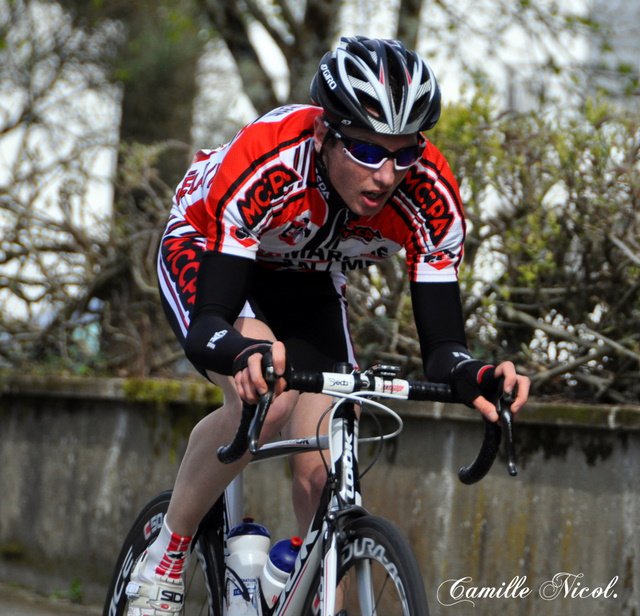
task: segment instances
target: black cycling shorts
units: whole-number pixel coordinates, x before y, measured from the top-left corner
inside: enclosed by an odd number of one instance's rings
[[[248,300],[238,316],[257,318],[268,325],[277,339],[285,344],[289,363],[297,370],[333,370],[337,362],[356,364],[352,340],[349,332],[347,303],[345,295],[346,282],[343,274],[331,272],[310,272],[276,271],[255,265]],[[172,245],[163,238],[158,260],[159,287],[163,306],[175,334],[183,347],[194,307],[195,285],[199,262],[205,250],[205,241],[198,234],[182,234],[179,242]],[[207,366],[195,366],[204,375]]]

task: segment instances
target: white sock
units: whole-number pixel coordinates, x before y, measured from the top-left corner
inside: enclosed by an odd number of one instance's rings
[[[149,579],[158,576],[167,581],[180,581],[188,556],[192,537],[185,537],[172,532],[168,526],[165,517],[160,533],[147,550],[147,555],[142,572],[143,576]]]

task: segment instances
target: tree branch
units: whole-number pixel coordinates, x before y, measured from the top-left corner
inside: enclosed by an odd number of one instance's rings
[[[612,234],[609,234],[608,237],[612,243],[614,243],[623,253],[634,265],[640,266],[640,255],[636,255],[631,249],[630,247],[625,244],[622,240]]]
[[[223,0],[198,0],[201,6],[218,33],[227,46],[235,61],[243,84],[243,88],[259,114],[278,106],[278,101],[270,78],[262,67],[259,57],[250,42],[245,21],[237,3]]]
[[[414,50],[417,46],[421,18],[422,0],[401,0],[399,8],[397,29],[396,32],[396,37],[404,43],[407,48]]]

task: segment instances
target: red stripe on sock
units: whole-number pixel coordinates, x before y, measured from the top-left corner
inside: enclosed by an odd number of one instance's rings
[[[168,546],[160,562],[156,568],[156,574],[174,580],[178,580],[182,575],[185,561],[191,541],[191,537],[184,537],[173,533]]]

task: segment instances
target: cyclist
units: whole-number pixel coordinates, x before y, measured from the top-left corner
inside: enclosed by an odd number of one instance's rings
[[[173,614],[182,609],[181,575],[190,542],[200,520],[248,459],[224,467],[216,458],[217,446],[230,441],[237,428],[242,401],[253,403],[267,388],[261,369],[262,354],[271,350],[276,374],[284,376],[287,364],[299,369],[332,370],[336,362],[356,362],[347,324],[345,273],[353,268],[365,267],[402,250],[406,253],[413,307],[427,378],[452,384],[463,401],[494,422],[497,418],[496,407],[483,396],[483,385],[491,375],[503,376],[506,391],[518,389],[512,411],[517,412],[527,400],[530,381],[508,361],[493,367],[473,358],[466,344],[457,273],[462,258],[465,223],[457,183],[442,153],[422,135],[436,124],[440,115],[440,91],[432,70],[424,60],[397,41],[354,37],[342,38],[337,48],[323,56],[309,89],[313,105],[290,105],[275,109],[243,128],[231,141],[215,150],[199,151],[176,192],[158,259],[159,282],[165,311],[191,363],[224,392],[224,405],[195,426],[176,480],[173,495],[160,535],[136,564],[127,591],[130,601],[129,616]],[[328,400],[322,395],[284,391],[285,379],[280,376],[263,434],[266,439],[280,431],[288,438],[312,434]],[[309,453],[292,458],[294,508],[302,532],[306,531],[324,483],[324,469],[318,454]]]

